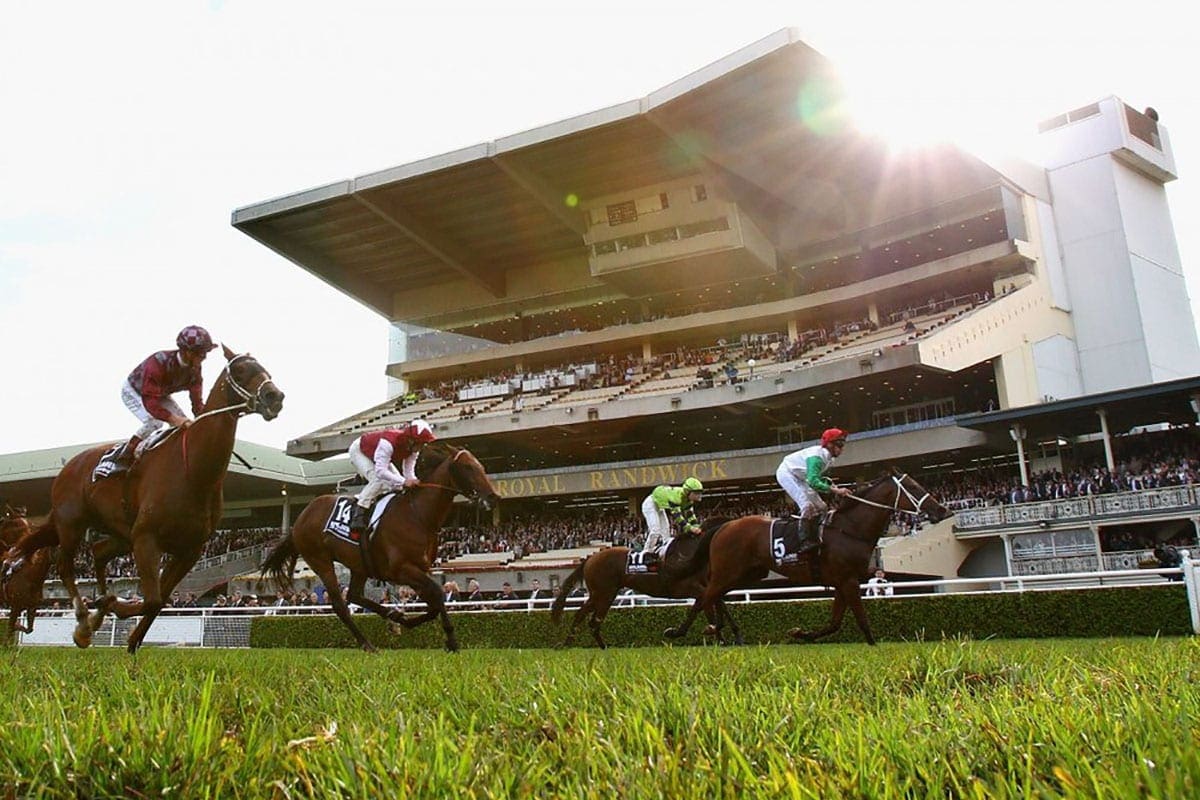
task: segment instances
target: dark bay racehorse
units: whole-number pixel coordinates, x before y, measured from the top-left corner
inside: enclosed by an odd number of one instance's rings
[[[43,601],[43,588],[51,563],[51,549],[38,550],[21,568],[0,586],[0,604],[9,607],[9,640],[13,639],[18,631],[28,633],[32,631],[37,610]],[[7,549],[24,536],[29,534],[30,528],[23,509],[6,507],[0,516],[0,545]],[[26,623],[23,627],[19,621],[22,612],[26,613]]]
[[[833,588],[835,593],[831,621],[825,628],[810,632],[792,628],[790,637],[812,641],[839,630],[847,607],[851,610],[868,643],[875,644],[860,594],[860,582],[867,577],[868,564],[893,513],[926,514],[934,523],[947,518],[951,513],[914,480],[893,470],[844,500],[825,527],[821,547],[815,552],[819,562],[819,583]],[[702,538],[693,566],[706,562],[708,567],[707,588],[690,610],[682,626],[666,632],[671,639],[684,635],[698,614],[709,609],[730,590],[762,580],[772,570],[799,586],[815,584],[810,556],[790,565],[776,565],[770,546],[771,517],[747,516],[729,522]]]
[[[259,413],[266,421],[276,418],[285,397],[259,362],[247,353],[239,355],[224,346],[227,364],[208,395],[203,411],[189,427],[177,429],[157,447],[144,453],[127,474],[92,482],[91,473],[110,444],[92,448],[72,458],[56,478],[51,489],[51,511],[47,522],[21,541],[9,553],[5,562],[11,572],[35,549],[59,544],[58,570],[74,606],[77,622],[73,641],[85,648],[109,611],[121,619],[141,615],[141,619],[128,638],[128,651],[135,652],[172,591],[196,562],[222,514],[222,484],[233,450],[238,419],[246,413]],[[143,600],[126,601],[107,594],[98,599],[90,617],[76,585],[73,559],[89,527],[110,537],[97,548],[98,566],[119,553],[132,552],[140,580]]]
[[[598,647],[608,647],[600,632],[604,620],[620,591],[627,588],[641,594],[665,598],[699,598],[705,588],[707,577],[706,563],[689,574],[671,566],[689,563],[705,532],[717,529],[729,519],[709,519],[704,522],[700,536],[677,536],[658,573],[627,573],[627,567],[630,547],[610,547],[590,555],[564,580],[552,605],[551,618],[556,625],[561,621],[570,592],[582,581],[587,586],[587,598],[575,614],[563,645],[570,645],[579,627],[585,618]],[[736,623],[728,613],[722,599],[717,598],[714,609],[705,610],[711,625],[708,632],[718,634],[717,616],[724,616],[729,622],[737,643],[741,643],[741,633]]]
[[[375,650],[353,621],[347,600],[409,629],[440,616],[448,650],[458,650],[454,629],[446,611],[441,588],[430,574],[439,543],[439,530],[448,516],[455,496],[460,494],[490,509],[500,498],[480,462],[468,451],[440,443],[424,447],[420,457],[421,482],[392,501],[382,514],[368,545],[365,564],[361,547],[324,531],[337,495],[324,495],[310,502],[294,523],[292,530],[276,544],[261,566],[262,573],[273,577],[282,590],[290,587],[297,557],[301,557],[324,583],[334,610],[364,650]],[[425,604],[427,612],[411,617],[367,598],[363,591],[369,576],[413,588]],[[348,597],[343,599],[334,568],[334,561],[350,568]]]

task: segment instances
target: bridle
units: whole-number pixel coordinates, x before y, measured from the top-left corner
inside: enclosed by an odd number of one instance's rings
[[[453,495],[461,495],[473,502],[479,502],[479,497],[478,493],[469,493],[454,485],[447,485],[434,482],[424,481],[419,481],[417,488],[430,488],[437,489],[449,492]],[[451,466],[464,454],[469,454],[468,449],[462,448],[457,451],[453,456],[448,459]],[[454,478],[452,469],[450,469],[452,482]]]
[[[890,476],[897,489],[893,504],[890,506],[872,501],[854,494],[849,495],[849,498],[863,504],[891,511],[891,512],[908,514],[915,517],[920,515],[923,503],[930,498],[931,493],[927,492],[918,500],[907,488],[904,483],[908,476],[906,473],[899,476]],[[908,499],[914,510],[899,508],[900,499],[902,495]]]

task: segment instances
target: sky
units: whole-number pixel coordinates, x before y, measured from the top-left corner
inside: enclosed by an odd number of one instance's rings
[[[255,354],[288,397],[277,420],[243,419],[238,438],[281,448],[293,439],[386,399],[387,321],[230,227],[234,208],[466,147],[641,97],[784,27],[794,27],[841,72],[859,118],[902,146],[934,131],[975,151],[1023,153],[1039,121],[1114,94],[1138,109],[1154,105],[1171,137],[1180,178],[1167,189],[1194,310],[1200,305],[1200,81],[1200,35],[1181,18],[1183,3],[1037,2],[758,2],[713,5],[665,0],[589,4],[554,2],[238,2],[0,2],[0,453],[125,438],[138,426],[119,399],[120,384],[137,363],[154,350],[170,348],[180,327],[200,323],[233,349]],[[205,366],[206,391],[224,363],[216,353]]]

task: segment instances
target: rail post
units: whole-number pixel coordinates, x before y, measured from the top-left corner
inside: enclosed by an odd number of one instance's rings
[[[1198,584],[1196,573],[1197,565],[1192,561],[1189,550],[1180,550],[1182,572],[1186,590],[1191,621],[1194,634],[1200,634],[1200,588]]]

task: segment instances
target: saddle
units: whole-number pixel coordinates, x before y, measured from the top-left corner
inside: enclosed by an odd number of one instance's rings
[[[354,495],[342,495],[335,498],[330,514],[324,527],[324,531],[344,540],[355,544],[366,545],[375,531],[380,518],[390,503],[400,493],[389,492],[378,499],[369,511],[369,521],[365,530],[360,533],[351,529],[349,524],[357,501]]]
[[[92,472],[91,482],[95,483],[100,480],[129,472],[141,457],[146,453],[162,444],[172,434],[179,428],[172,427],[159,429],[152,434],[136,448],[133,460],[127,465],[116,460],[125,446],[125,442],[119,442],[104,452]]]

